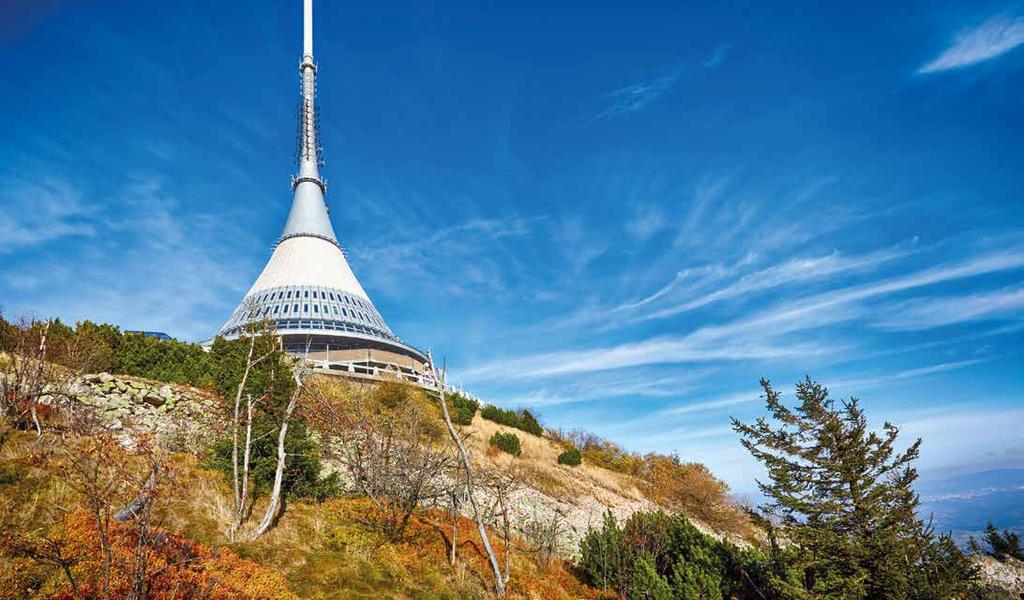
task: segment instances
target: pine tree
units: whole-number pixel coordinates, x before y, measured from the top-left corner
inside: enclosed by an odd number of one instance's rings
[[[761,380],[771,421],[763,417],[748,425],[733,418],[733,428],[742,436],[741,443],[768,471],[769,481],[757,483],[768,501],[762,508],[766,517],[778,521],[787,548],[774,551],[787,562],[785,569],[776,569],[783,592],[795,598],[929,598],[915,572],[928,558],[935,540],[916,516],[919,500],[912,486],[918,475],[911,463],[919,456],[920,439],[901,452],[897,449],[898,429],[887,421],[879,432],[871,430],[857,399],[835,402],[821,385],[807,378],[796,385],[797,407],[788,409],[767,380]],[[950,576],[945,569],[936,566],[935,580]]]
[[[1001,533],[992,522],[989,522],[985,530],[985,534],[983,538],[991,550],[988,554],[1000,560],[1004,560],[1008,557],[1020,560],[1024,560],[1024,551],[1021,550],[1019,536],[1015,533],[1006,529]]]
[[[627,600],[672,600],[677,597],[691,597],[689,596],[674,596],[672,588],[657,571],[654,558],[649,555],[642,555],[633,561],[629,578],[629,586],[626,596]],[[699,596],[691,596],[695,598],[702,598]]]

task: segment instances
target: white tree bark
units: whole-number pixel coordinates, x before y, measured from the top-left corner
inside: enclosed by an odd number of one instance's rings
[[[302,391],[301,368],[296,368],[294,375],[296,388],[287,406],[282,422],[278,438],[278,458],[273,487],[268,506],[261,521],[253,533],[251,539],[255,540],[267,532],[271,527],[280,504],[284,472],[286,461],[285,441],[291,416],[296,406],[299,397]]]
[[[488,537],[482,515],[475,498],[473,484],[472,469],[468,455],[462,441],[452,423],[447,407],[445,396],[445,386],[443,375],[439,377],[434,367],[432,356],[428,353],[430,368],[435,380],[435,384],[439,393],[443,416],[450,435],[456,444],[466,472],[467,494],[471,504],[478,527],[479,533],[495,577],[495,588],[497,596],[504,596],[506,582]]]
[[[238,446],[241,399],[250,372],[253,365],[253,356],[256,340],[255,332],[251,332],[250,343],[243,375],[239,383],[234,401],[234,407],[232,423],[232,456],[233,478],[234,505],[235,513],[238,514],[243,501],[240,484]]]

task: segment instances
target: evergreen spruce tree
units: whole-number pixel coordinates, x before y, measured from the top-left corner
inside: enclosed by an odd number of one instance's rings
[[[779,522],[783,549],[774,546],[775,560],[786,564],[776,570],[776,584],[788,597],[850,599],[875,598],[930,598],[930,586],[943,586],[959,575],[950,561],[929,560],[943,553],[934,551],[936,541],[916,516],[919,499],[911,487],[918,475],[911,463],[919,456],[920,439],[902,451],[897,447],[898,429],[887,421],[879,432],[871,430],[857,399],[837,402],[830,398],[826,388],[808,378],[796,385],[798,405],[789,409],[767,380],[761,380],[770,417],[747,424],[733,418],[733,428],[742,436],[741,443],[768,470],[769,480],[758,484],[768,501],[762,508],[766,517]],[[972,577],[957,584],[968,590]],[[924,565],[931,569],[922,576]]]

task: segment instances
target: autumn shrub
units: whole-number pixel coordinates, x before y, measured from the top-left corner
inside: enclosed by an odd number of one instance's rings
[[[105,560],[108,554],[110,562],[109,591],[112,598],[145,597],[149,598],[198,597],[220,600],[243,598],[297,598],[288,591],[284,576],[245,559],[226,549],[213,549],[169,532],[151,532],[140,539],[139,529],[133,525],[110,524],[105,537],[109,552],[104,552],[94,519],[87,514],[75,512],[67,516],[45,537],[20,535],[10,532],[3,534],[3,552],[7,557],[51,558],[47,563],[53,567],[45,572],[44,589],[52,590],[45,597],[59,599],[103,597]],[[35,573],[37,582],[44,573]]]
[[[509,432],[495,432],[489,440],[489,444],[505,452],[514,456],[519,456],[521,453],[521,443],[519,438],[516,434]]]
[[[558,464],[562,464],[572,466],[579,466],[582,462],[582,456],[579,450],[575,448],[571,448],[558,455],[557,460]]]
[[[705,465],[695,462],[684,462],[678,456],[654,453],[642,454],[630,452],[610,441],[590,432],[577,429],[569,431],[560,430],[547,432],[550,438],[567,449],[577,448],[587,464],[635,477],[639,487],[649,499],[669,510],[682,512],[725,532],[744,535],[750,531],[749,517],[731,500],[728,485],[714,476]]]
[[[654,502],[673,511],[680,511],[720,530],[741,534],[747,533],[750,521],[745,514],[730,498],[728,484],[715,477],[705,465],[695,462],[684,462],[677,456],[651,453],[643,456],[637,475],[640,480],[642,491]]]
[[[500,424],[519,429],[537,436],[543,436],[544,430],[535,415],[529,409],[508,410],[492,405],[486,405],[481,412],[482,417]]]

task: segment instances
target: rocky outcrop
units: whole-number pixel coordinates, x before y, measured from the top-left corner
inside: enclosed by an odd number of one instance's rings
[[[194,451],[200,448],[210,435],[222,428],[219,409],[215,399],[212,395],[190,388],[124,376],[114,376],[107,373],[85,375],[76,385],[74,391],[78,401],[96,409],[102,423],[113,430],[124,431],[149,431],[173,447],[185,451]]]
[[[972,558],[980,569],[982,581],[986,588],[994,597],[1017,598],[1024,598],[1024,562],[1010,558],[1001,561],[989,556],[976,556]]]

